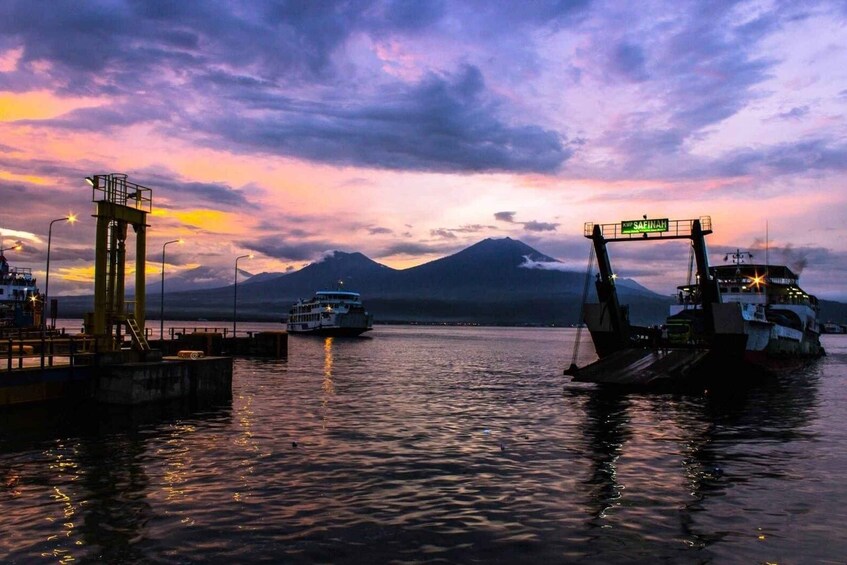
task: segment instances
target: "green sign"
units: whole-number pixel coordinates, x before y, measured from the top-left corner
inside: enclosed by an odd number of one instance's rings
[[[659,232],[667,232],[669,228],[669,220],[666,218],[662,219],[648,219],[625,221],[621,221],[621,234],[628,234],[650,233]]]

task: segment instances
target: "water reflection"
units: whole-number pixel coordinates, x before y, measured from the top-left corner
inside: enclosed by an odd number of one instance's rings
[[[129,433],[115,437],[109,443],[93,438],[81,438],[78,448],[82,464],[92,463],[97,466],[84,469],[81,482],[85,490],[77,502],[82,505],[82,543],[90,549],[95,548],[99,558],[106,562],[123,562],[140,560],[143,556],[136,545],[143,539],[146,522],[154,515],[147,498],[150,482],[143,463],[147,449],[146,442],[140,435]]]
[[[144,560],[143,541],[148,535],[147,525],[155,514],[149,498],[156,491],[148,474],[147,463],[155,450],[150,444],[166,428],[172,442],[191,444],[194,426],[182,419],[229,416],[231,406],[181,402],[141,407],[112,407],[90,404],[70,406],[58,404],[22,407],[3,411],[0,436],[0,450],[4,455],[2,506],[13,511],[5,523],[14,530],[27,528],[34,538],[14,549],[20,552],[7,555],[12,562],[45,558],[63,563],[92,560],[103,562],[140,562]],[[185,478],[182,472],[193,465],[189,449],[168,449],[164,489],[171,498]],[[196,449],[209,449],[209,445],[197,445]]]
[[[591,463],[591,476],[585,481],[589,488],[590,499],[588,506],[592,511],[589,525],[593,527],[603,527],[607,512],[619,502],[624,485],[620,483],[617,471],[617,462],[623,451],[624,445],[632,434],[628,412],[631,402],[628,396],[619,394],[615,391],[597,390],[590,394],[585,405],[586,420],[583,429]]]
[[[333,345],[334,337],[326,337],[324,341],[324,369],[323,390],[328,396],[335,393],[332,377],[333,359]]]
[[[761,496],[774,479],[786,484],[804,477],[797,463],[817,436],[812,425],[819,413],[819,370],[812,366],[803,372],[777,376],[768,381],[700,395],[646,394],[601,388],[571,391],[575,399],[583,398],[582,444],[590,468],[582,483],[587,489],[588,501],[583,505],[590,515],[585,523],[594,545],[605,549],[640,539],[643,547],[650,547],[649,540],[672,536],[674,531],[692,551],[711,551],[715,544],[739,534],[726,523],[734,517],[726,511],[728,494],[742,508],[759,508]],[[764,540],[769,534],[765,520],[756,533]],[[650,551],[666,552],[657,546]],[[804,507],[802,502],[795,502],[794,507]]]

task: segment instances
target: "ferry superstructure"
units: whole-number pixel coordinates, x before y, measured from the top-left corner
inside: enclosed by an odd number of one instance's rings
[[[735,263],[710,268],[710,273],[718,288],[720,304],[737,304],[743,329],[736,341],[743,341],[744,360],[765,367],[775,367],[797,360],[818,357],[825,353],[819,339],[823,329],[819,321],[819,304],[817,298],[803,290],[799,284],[799,276],[785,265],[742,263],[740,258],[745,255],[752,258],[748,252],[734,253]],[[667,324],[669,341],[675,345],[697,340],[697,318],[702,316],[702,305],[698,285],[684,285],[679,287],[678,303],[671,306]],[[735,343],[734,349],[739,350],[742,343]]]

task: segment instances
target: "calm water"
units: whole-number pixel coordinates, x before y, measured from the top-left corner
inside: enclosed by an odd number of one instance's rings
[[[236,359],[231,402],[212,406],[157,406],[144,409],[84,411],[72,407],[0,412],[0,558],[1,562],[241,563],[645,563],[844,563],[847,558],[847,391],[847,336],[824,336],[829,355],[804,372],[783,376],[754,389],[721,396],[605,393],[590,385],[573,385],[560,372],[570,364],[576,330],[378,326],[367,338],[333,340],[291,336],[288,360]],[[580,366],[593,357],[591,345],[582,345]]]

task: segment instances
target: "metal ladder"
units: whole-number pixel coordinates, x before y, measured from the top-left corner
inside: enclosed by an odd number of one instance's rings
[[[138,349],[142,351],[149,351],[151,348],[146,338],[142,333],[133,315],[127,315],[126,320],[126,324],[132,339],[133,345]]]

